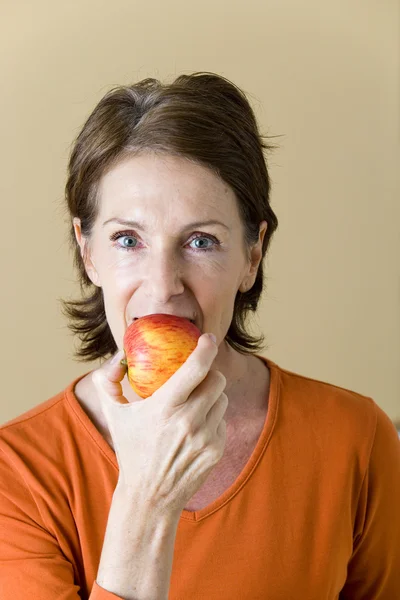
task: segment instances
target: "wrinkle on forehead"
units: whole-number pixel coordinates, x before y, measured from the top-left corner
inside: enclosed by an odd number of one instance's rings
[[[103,220],[115,216],[122,218],[146,221],[149,227],[155,230],[161,227],[173,230],[176,223],[179,230],[187,221],[215,218],[225,222],[233,230],[241,223],[235,195],[232,189],[212,172],[199,165],[178,157],[156,157],[144,155],[126,159],[118,164],[103,177],[99,185],[100,209]]]

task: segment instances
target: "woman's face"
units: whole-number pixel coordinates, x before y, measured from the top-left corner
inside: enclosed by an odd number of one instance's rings
[[[149,153],[126,159],[103,176],[99,188],[99,213],[89,240],[82,239],[79,219],[74,219],[75,235],[83,253],[85,245],[88,252],[85,261],[86,270],[93,283],[102,288],[107,320],[118,348],[123,348],[123,337],[126,329],[134,318],[153,313],[170,313],[193,318],[202,333],[213,332],[219,344],[224,338],[232,320],[234,301],[238,289],[250,289],[255,279],[261,255],[261,247],[267,224],[264,220],[260,225],[260,239],[253,249],[251,260],[246,257],[243,238],[243,228],[232,189],[207,169],[179,157],[169,156],[160,157]]]

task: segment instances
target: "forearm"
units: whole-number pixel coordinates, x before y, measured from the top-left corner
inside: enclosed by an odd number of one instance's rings
[[[157,511],[143,505],[142,501],[126,488],[117,486],[115,490],[109,514],[99,567],[96,579],[98,585],[126,600],[167,600],[169,590],[175,540],[179,516],[160,515]]]

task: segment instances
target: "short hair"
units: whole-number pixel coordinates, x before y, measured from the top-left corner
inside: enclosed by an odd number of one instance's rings
[[[71,224],[68,236],[78,274],[81,298],[74,300],[60,300],[63,314],[67,317],[69,329],[79,338],[80,344],[73,355],[75,359],[85,362],[108,357],[118,350],[106,317],[102,288],[92,283],[86,272],[80,249],[75,237],[72,218],[80,218],[82,235],[90,237],[99,208],[98,187],[102,176],[124,159],[148,152],[182,157],[209,169],[231,187],[235,195],[244,229],[244,247],[250,256],[250,247],[258,241],[260,221],[266,220],[268,224],[263,240],[262,256],[254,285],[245,292],[238,291],[235,297],[233,315],[225,340],[233,348],[243,354],[256,354],[264,347],[264,335],[253,336],[246,329],[246,319],[250,311],[255,312],[264,286],[263,260],[278,224],[278,219],[270,205],[270,179],[263,151],[271,150],[275,146],[266,142],[267,136],[260,135],[254,113],[243,91],[226,78],[211,72],[196,72],[179,75],[170,85],[153,78],[147,78],[130,85],[115,86],[103,96],[87,119],[73,143],[69,158],[65,195],[66,208]]]

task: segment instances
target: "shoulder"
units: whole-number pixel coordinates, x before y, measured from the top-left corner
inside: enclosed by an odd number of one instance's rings
[[[275,431],[281,432],[285,440],[290,440],[300,448],[308,448],[311,455],[315,458],[319,457],[326,462],[328,456],[337,463],[352,465],[364,472],[369,463],[373,447],[381,448],[382,452],[396,453],[400,445],[396,428],[389,417],[373,398],[343,387],[285,369],[270,361],[271,375],[271,395],[275,394],[276,400]],[[388,450],[386,444],[393,448]]]
[[[27,469],[40,470],[37,465],[42,465],[46,462],[50,464],[64,457],[69,445],[74,442],[72,433],[76,430],[77,410],[70,398],[73,387],[80,378],[76,378],[65,389],[60,391],[53,396],[5,423],[0,426],[0,460],[7,460],[21,473]]]
[[[35,441],[40,442],[43,437],[48,440],[51,439],[52,433],[57,422],[65,421],[65,393],[62,391],[52,397],[15,417],[0,426],[0,447],[10,445],[15,446],[28,444]]]
[[[63,402],[64,396],[64,392],[62,391],[28,410],[0,425],[0,438],[3,433],[8,434],[8,432],[19,430],[24,427],[28,427],[32,419],[35,423],[39,423],[46,419],[48,411],[52,412],[53,407]]]
[[[337,419],[341,417],[343,420],[341,424],[345,426],[347,422],[358,429],[364,430],[368,429],[373,430],[376,425],[378,414],[387,416],[372,397],[360,393],[356,391],[332,383],[307,376],[285,369],[277,366],[277,371],[279,390],[282,401],[294,411],[301,411],[306,417],[311,419],[315,417],[331,423],[331,419]]]

